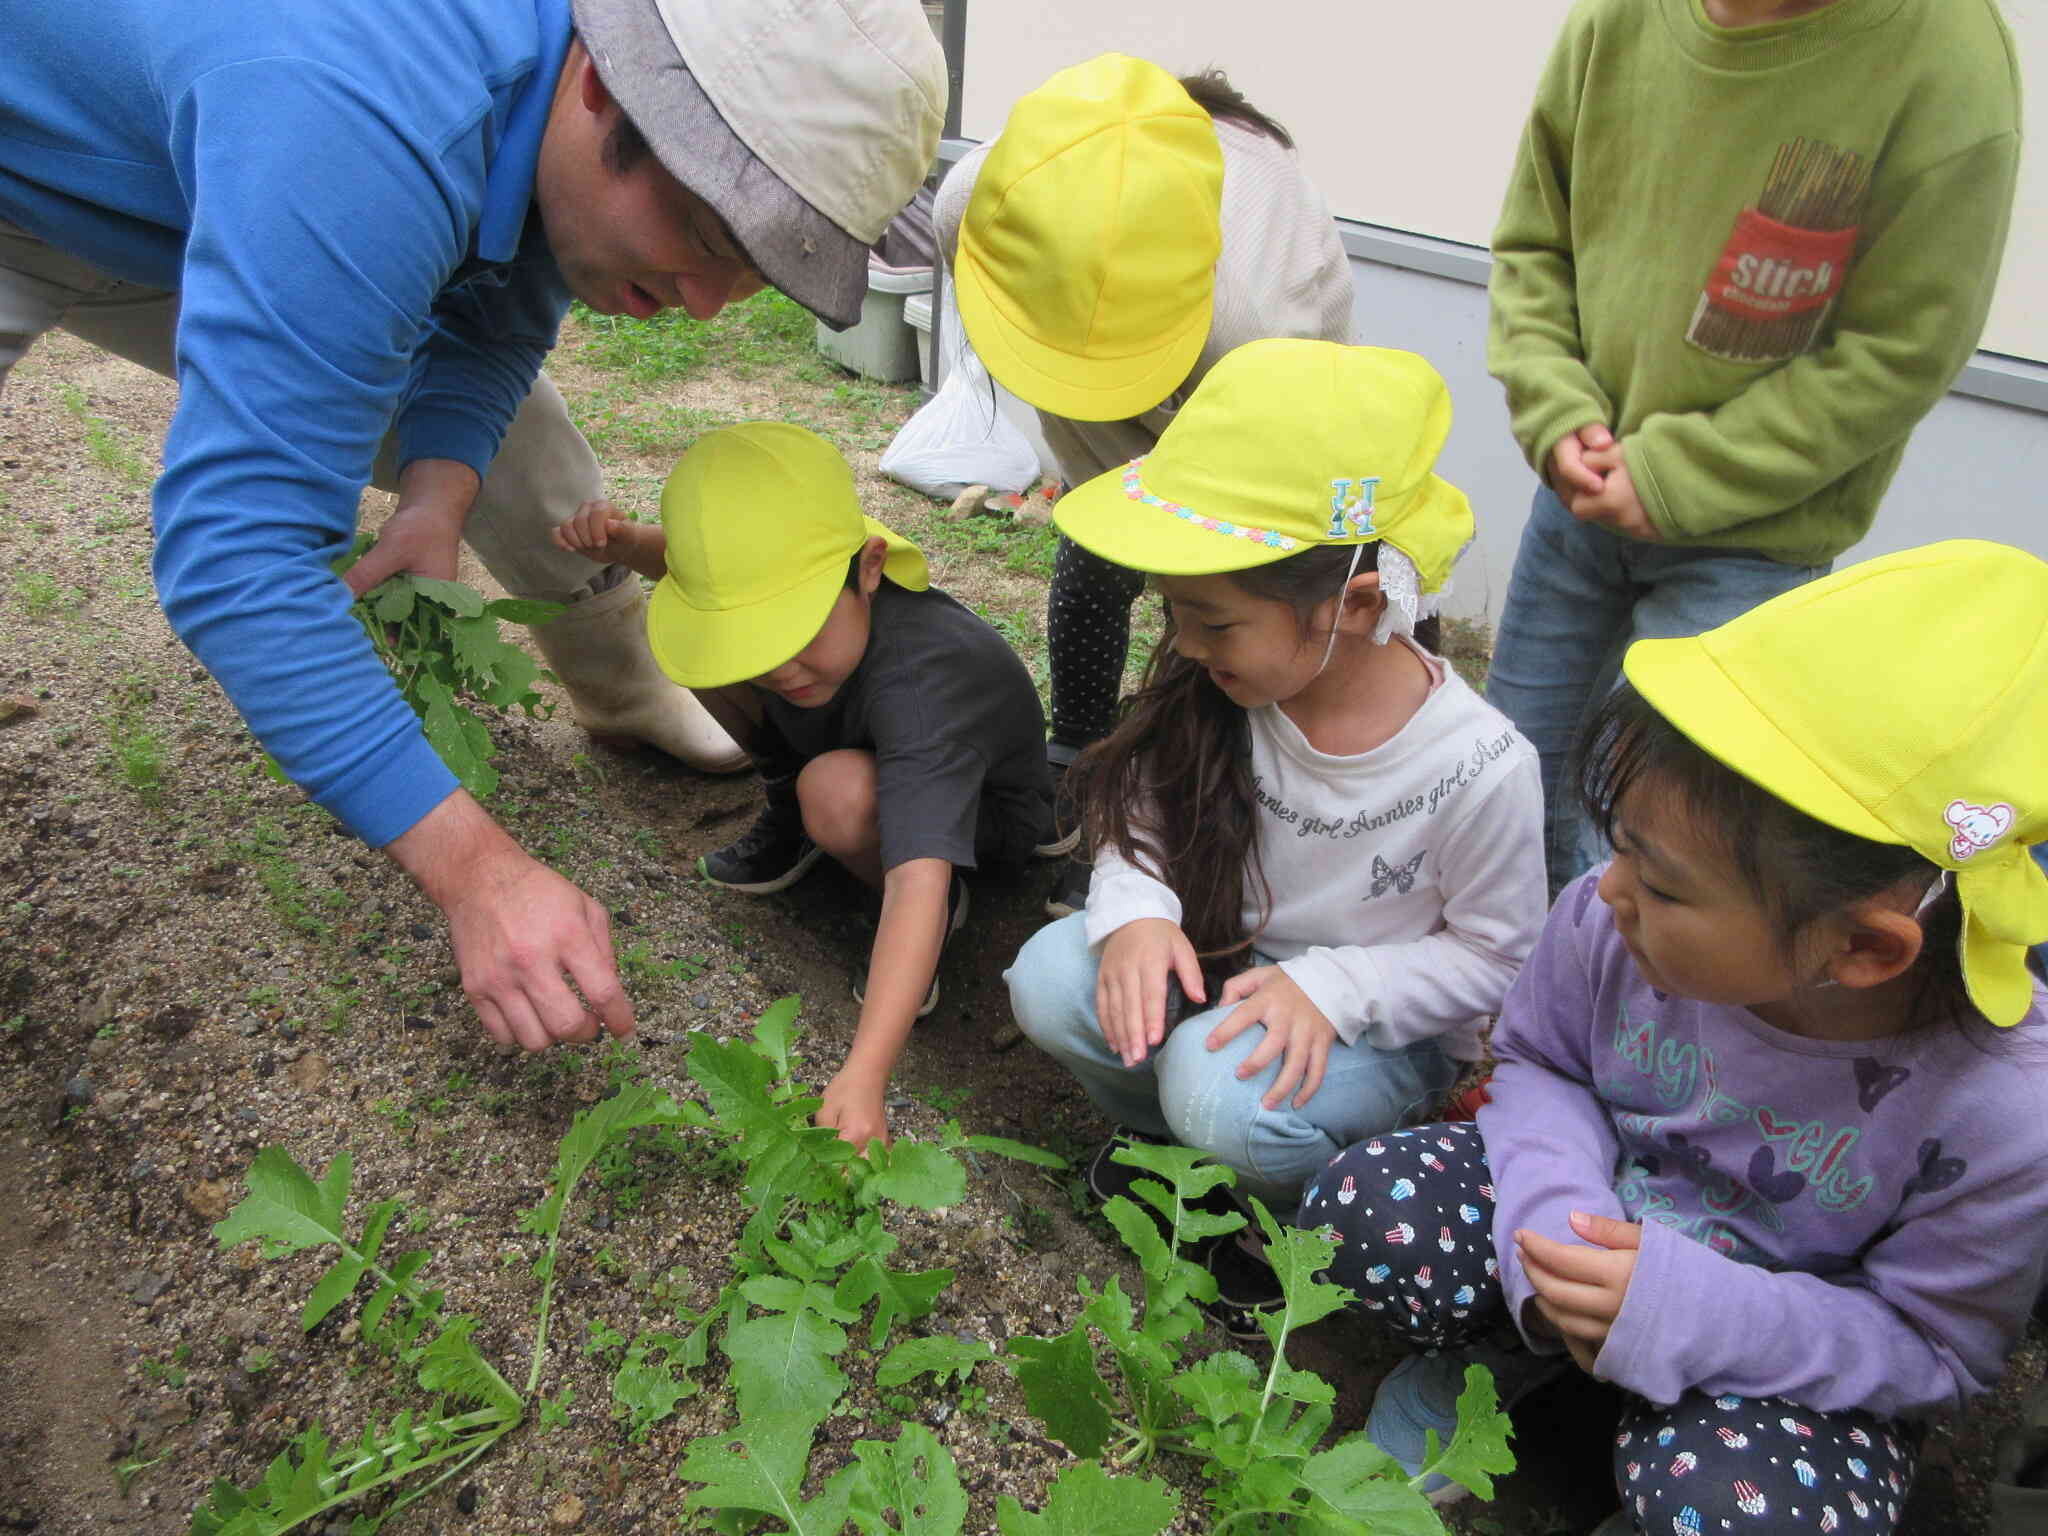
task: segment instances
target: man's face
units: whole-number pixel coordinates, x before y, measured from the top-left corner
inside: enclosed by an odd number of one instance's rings
[[[666,308],[681,307],[698,320],[710,319],[725,306],[765,286],[712,208],[682,185],[651,152],[623,172],[612,169],[603,148],[621,114],[579,42],[572,45],[544,135],[534,194],[551,247],[571,293],[598,313],[646,319]]]

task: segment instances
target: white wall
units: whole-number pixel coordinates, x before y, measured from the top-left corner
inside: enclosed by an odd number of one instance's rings
[[[969,0],[961,133],[980,140],[997,134],[1012,102],[1060,68],[1111,49],[1147,57],[1176,72],[1217,64],[1256,103],[1290,126],[1306,166],[1338,216],[1473,245],[1486,245],[1520,128],[1551,41],[1569,7],[1568,0],[1469,0],[1466,4],[1380,3],[1376,0],[1178,0],[1170,6],[1115,0]],[[2027,156],[2002,281],[1983,343],[1989,351],[2048,361],[2048,153]],[[2000,0],[2022,52],[2029,142],[2048,143],[2048,0]]]

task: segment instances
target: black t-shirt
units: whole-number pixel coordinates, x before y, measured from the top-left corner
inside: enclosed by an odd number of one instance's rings
[[[1035,686],[1021,659],[991,627],[939,588],[910,592],[885,578],[872,599],[869,645],[860,663],[830,704],[803,709],[770,694],[764,701],[767,717],[803,761],[838,748],[872,751],[877,763],[881,862],[885,870],[917,858],[939,857],[958,867],[1023,861],[1050,822],[1051,781],[1045,753],[1044,719]]]

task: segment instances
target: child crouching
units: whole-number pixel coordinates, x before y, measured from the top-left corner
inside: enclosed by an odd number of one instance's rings
[[[1116,732],[1081,758],[1096,861],[1086,909],[1037,933],[1008,972],[1014,1009],[1026,1034],[1070,1069],[1119,1133],[1197,1146],[1239,1173],[1239,1189],[1291,1208],[1303,1183],[1348,1140],[1395,1126],[1448,1087],[1540,930],[1545,905],[1535,755],[1509,725],[1411,634],[1435,604],[1473,525],[1466,498],[1432,471],[1451,418],[1444,382],[1414,354],[1296,340],[1265,340],[1232,351],[1203,382],[1151,455],[1069,493],[1056,512],[1063,532],[1107,559],[1154,575],[1169,612],[1169,631]],[[1225,1304],[1245,1308],[1271,1298],[1272,1277],[1237,1249],[1209,1254]],[[1102,1149],[1089,1172],[1098,1197],[1120,1193],[1134,1175]],[[1168,1010],[1172,989],[1186,995],[1185,1019]]]
[[[828,442],[793,424],[751,423],[706,434],[683,456],[664,489],[662,529],[623,522],[606,503],[590,503],[554,533],[559,544],[605,562],[620,561],[658,582],[649,609],[650,648],[667,675],[686,687],[724,690],[743,682],[767,737],[788,759],[805,837],[881,895],[881,914],[866,974],[854,982],[861,1015],[846,1061],[825,1090],[817,1120],[859,1147],[887,1137],[886,1086],[914,1021],[937,1005],[936,969],[945,940],[965,922],[968,892],[957,871],[1025,861],[1052,826],[1042,711],[1029,672],[995,630],[936,587],[917,548],[860,511],[848,465]]]

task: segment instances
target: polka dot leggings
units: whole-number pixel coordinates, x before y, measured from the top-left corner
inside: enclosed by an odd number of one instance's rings
[[[1058,544],[1047,607],[1047,639],[1050,665],[1053,741],[1075,749],[1106,736],[1114,727],[1129,641],[1131,606],[1143,589],[1143,575],[1103,560],[1063,536]]]
[[[1615,1484],[1638,1531],[1654,1536],[1760,1536],[1792,1529],[1888,1536],[1896,1527],[1916,1463],[1913,1431],[1858,1410],[1819,1413],[1777,1398],[1757,1399],[1694,1392],[1665,1407],[1629,1396],[1614,1437]],[[1492,1237],[1494,1194],[1483,1141],[1474,1124],[1436,1124],[1376,1136],[1340,1152],[1307,1186],[1295,1223],[1303,1228],[1333,1227],[1338,1241],[1327,1278],[1353,1289],[1361,1309],[1415,1347],[1455,1349],[1499,1329],[1505,1320]]]

